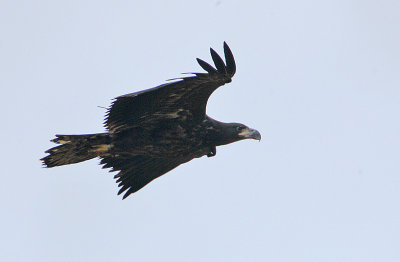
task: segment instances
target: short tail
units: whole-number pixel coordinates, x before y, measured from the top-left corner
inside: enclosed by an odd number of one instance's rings
[[[77,163],[84,161],[89,160],[98,156],[107,155],[109,151],[110,147],[111,139],[110,134],[106,133],[102,133],[98,134],[74,135],[56,135],[57,138],[50,141],[60,145],[52,148],[44,152],[50,154],[40,160],[43,161],[43,165],[47,167],[52,167],[70,164]]]

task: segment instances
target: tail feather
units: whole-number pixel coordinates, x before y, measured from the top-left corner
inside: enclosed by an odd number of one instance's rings
[[[40,160],[43,161],[43,165],[47,167],[52,167],[70,164],[77,163],[91,159],[101,155],[106,155],[110,147],[111,139],[109,133],[103,133],[99,134],[75,135],[56,135],[56,138],[51,141],[59,145],[50,149],[44,152],[50,154]]]

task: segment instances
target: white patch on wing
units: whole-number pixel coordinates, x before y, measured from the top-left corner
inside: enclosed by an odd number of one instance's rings
[[[104,153],[108,152],[111,147],[109,146],[111,145],[103,144],[102,145],[98,145],[92,147],[94,148],[88,151],[92,152],[99,153]]]
[[[69,143],[72,141],[62,140],[57,140],[56,143],[59,144],[64,144]]]
[[[166,117],[171,118],[178,118],[179,116],[179,111],[175,112],[166,114]]]
[[[181,117],[183,118],[185,117],[183,113],[182,115],[181,112],[187,112],[187,110],[182,109],[178,109],[177,111],[165,113],[158,113],[153,115],[155,115],[164,117],[169,118],[177,118]]]

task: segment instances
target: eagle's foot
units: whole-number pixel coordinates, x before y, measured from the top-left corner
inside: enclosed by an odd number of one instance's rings
[[[212,157],[216,155],[216,147],[215,146],[211,148],[211,150],[207,155],[207,157]]]

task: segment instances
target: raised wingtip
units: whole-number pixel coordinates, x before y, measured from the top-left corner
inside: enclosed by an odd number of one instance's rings
[[[218,72],[215,68],[206,62],[198,58],[196,58],[197,61],[202,68],[210,74],[217,74]]]
[[[225,75],[227,73],[225,64],[223,60],[214,49],[210,48],[210,52],[213,60],[218,72]]]
[[[226,42],[224,40],[224,49],[226,64],[226,70],[229,75],[232,76],[235,74],[236,70],[236,65],[234,57],[232,52],[230,48]]]
[[[231,77],[235,74],[236,70],[236,66],[233,54],[225,40],[223,44],[223,45],[225,57],[225,63],[224,61],[213,48],[210,48],[210,52],[214,63],[216,68],[216,69],[211,65],[204,61],[198,58],[196,58],[197,61],[202,68],[210,74],[219,74],[226,75],[230,77]]]

